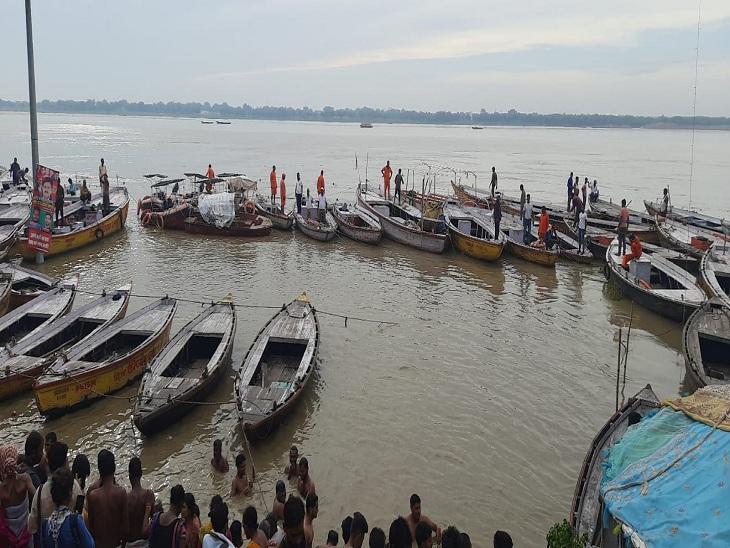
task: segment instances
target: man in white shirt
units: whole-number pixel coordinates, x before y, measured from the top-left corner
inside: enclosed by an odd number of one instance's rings
[[[51,492],[51,483],[50,475],[56,470],[60,468],[68,468],[68,463],[67,459],[68,451],[68,446],[64,443],[56,442],[48,449],[48,463],[50,472],[48,480],[42,486],[37,489],[32,501],[28,521],[28,529],[29,533],[34,534],[39,531],[43,519],[49,518],[55,509],[55,505],[52,499]],[[83,505],[84,498],[82,490],[75,479],[71,499],[72,509],[80,509]]]
[[[226,533],[228,529],[228,508],[225,503],[221,503],[212,508],[209,515],[213,527],[213,531],[205,535],[203,539],[202,548],[235,548],[235,545],[227,538]]]
[[[303,189],[303,184],[300,177],[300,173],[298,171],[296,175],[295,193],[296,205],[298,214],[301,214],[302,205]]]
[[[524,242],[528,245],[528,235],[531,234],[532,226],[532,205],[530,199],[530,195],[529,192],[526,196],[526,201],[523,207],[523,218]]]
[[[320,222],[326,222],[326,199],[324,193],[325,192],[321,192],[318,199],[318,214]]]
[[[103,175],[108,177],[108,175],[107,166],[106,166],[103,158],[102,157],[100,161],[99,172],[99,180],[101,183]]]
[[[102,190],[102,210],[105,216],[109,211],[110,207],[109,192],[109,184],[107,167],[104,162],[102,157],[100,161],[99,172],[99,177],[100,183]]]
[[[582,254],[585,253],[585,237],[587,221],[587,213],[584,208],[579,214],[578,225],[578,253]]]

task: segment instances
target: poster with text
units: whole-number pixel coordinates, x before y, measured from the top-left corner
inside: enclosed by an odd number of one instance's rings
[[[53,217],[55,209],[55,200],[58,187],[60,183],[60,172],[38,165],[36,171],[34,180],[33,197],[31,208],[31,217],[28,224],[28,246],[44,253],[49,251],[51,240]]]

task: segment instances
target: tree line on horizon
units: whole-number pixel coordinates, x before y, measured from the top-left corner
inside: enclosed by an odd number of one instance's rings
[[[298,108],[269,106],[253,107],[245,103],[241,106],[231,106],[226,103],[172,102],[159,102],[153,103],[99,100],[43,100],[38,103],[38,112],[57,113],[128,115],[154,115],[176,117],[296,121],[394,123],[487,126],[594,127],[599,128],[692,128],[693,118],[689,116],[643,116],[600,114],[579,114],[555,113],[551,114],[523,113],[512,109],[507,112],[487,112],[484,108],[479,112],[454,112],[446,111],[428,112],[404,109],[346,108],[335,108],[327,106],[320,110],[303,107]],[[703,129],[730,129],[730,117],[716,117],[698,116],[695,120],[696,127]],[[28,101],[10,101],[0,99],[0,111],[28,111]]]

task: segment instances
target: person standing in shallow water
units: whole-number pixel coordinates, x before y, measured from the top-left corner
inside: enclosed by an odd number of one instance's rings
[[[115,456],[109,451],[104,449],[99,452],[98,459],[98,466],[100,478],[98,487],[89,492],[87,497],[89,530],[93,537],[98,548],[116,548],[127,538],[129,521],[128,517],[127,494],[124,488],[116,484],[114,476],[115,472]]]
[[[149,489],[143,488],[141,484],[142,474],[142,466],[139,457],[133,457],[130,461],[128,467],[129,480],[131,487],[127,494],[127,508],[129,523],[127,542],[127,547],[129,548],[146,546],[149,534],[150,519],[155,501],[154,493]]]
[[[310,494],[306,497],[305,506],[305,515],[304,526],[305,542],[306,548],[312,548],[314,537],[313,521],[317,518],[318,512],[318,498],[316,494]]]
[[[222,442],[220,439],[216,439],[213,444],[213,457],[211,460],[211,465],[216,472],[223,473],[227,473],[229,469],[229,465],[227,460],[222,454]]]
[[[292,445],[289,452],[289,464],[285,468],[284,472],[287,476],[287,480],[298,479],[299,475],[298,466],[298,457],[299,459],[298,449],[296,446]]]
[[[412,540],[416,538],[416,528],[419,523],[425,523],[432,531],[436,533],[437,544],[441,539],[441,529],[428,517],[422,514],[421,509],[421,499],[417,494],[413,494],[410,499],[410,507],[411,511],[406,519],[411,535]]]
[[[305,498],[310,494],[316,494],[315,484],[309,474],[309,467],[307,457],[302,457],[299,462],[299,479],[297,485],[297,489],[301,497]]]
[[[275,487],[275,500],[272,507],[272,511],[277,521],[283,520],[283,515],[284,505],[286,501],[286,488],[285,484],[282,480],[278,480]]]

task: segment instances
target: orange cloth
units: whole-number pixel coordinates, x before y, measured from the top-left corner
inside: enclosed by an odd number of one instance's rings
[[[207,177],[208,179],[212,179],[215,178],[215,174],[213,168],[211,167],[209,167],[207,171]]]
[[[549,226],[549,215],[545,212],[546,213],[541,213],[538,230],[538,235],[540,239],[544,240],[548,230]]]
[[[635,237],[631,244],[631,253],[624,256],[622,261],[622,265],[624,269],[628,269],[629,261],[640,258],[642,255],[643,250],[640,242],[638,238],[639,237]]]
[[[286,199],[286,188],[285,179],[282,178],[281,182],[280,183],[280,195],[281,207],[282,211],[284,210]]]
[[[383,175],[384,181],[383,194],[385,198],[390,198],[390,182],[392,174],[392,170],[390,166],[386,165],[381,171],[382,175]]]
[[[317,191],[318,195],[325,192],[325,183],[324,176],[320,175],[317,180]]]
[[[272,170],[271,175],[270,173],[270,178],[271,194],[274,195],[277,193],[277,179],[275,171]]]

